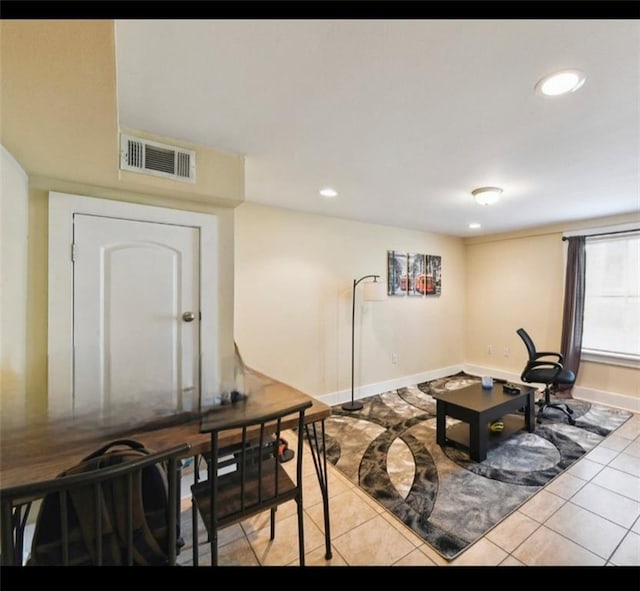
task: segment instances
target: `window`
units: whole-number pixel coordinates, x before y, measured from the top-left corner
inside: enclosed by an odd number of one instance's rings
[[[584,358],[588,360],[602,360],[635,364],[640,363],[640,232],[635,233],[586,237],[586,254],[584,324],[582,345]]]

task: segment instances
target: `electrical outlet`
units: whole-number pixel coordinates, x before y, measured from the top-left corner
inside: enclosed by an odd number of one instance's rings
[[[392,353],[391,360],[392,360],[392,364],[397,364],[399,359],[398,353]]]
[[[510,353],[510,348],[509,346],[505,346],[504,345],[503,352],[504,357],[509,357]]]

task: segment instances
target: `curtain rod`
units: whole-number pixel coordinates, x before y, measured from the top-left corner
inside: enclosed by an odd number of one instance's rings
[[[619,234],[633,233],[640,232],[640,229],[629,229],[627,230],[622,230],[618,231],[606,232],[591,234],[583,235],[580,237],[585,237],[587,238],[601,236],[605,236]],[[562,236],[562,241],[566,241],[570,238],[566,236]],[[571,236],[574,237],[576,236]]]

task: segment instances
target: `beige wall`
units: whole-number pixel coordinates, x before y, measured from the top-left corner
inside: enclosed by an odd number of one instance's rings
[[[7,393],[4,401],[0,399],[0,408],[4,413],[9,407],[13,413],[22,413],[24,405],[26,358],[27,278],[27,264],[28,244],[26,231],[28,215],[27,199],[28,191],[28,177],[20,166],[6,150],[0,146],[0,352],[0,391]]]
[[[387,249],[442,256],[442,295],[426,297],[389,297],[383,302],[362,302],[362,283],[357,287],[355,366],[356,389],[461,363],[464,358],[464,321],[465,277],[464,247],[461,239],[385,226],[362,223],[245,203],[235,209],[235,336],[246,363],[315,396],[351,390],[351,317],[353,280],[368,274],[378,274],[387,281]],[[398,353],[398,364],[392,364],[392,353]]]
[[[566,245],[562,240],[563,232],[605,227],[632,222],[640,223],[640,214],[593,219],[518,233],[475,238],[465,240],[467,256],[466,261],[467,292],[466,305],[466,343],[465,360],[467,364],[519,375],[527,358],[525,346],[515,332],[520,327],[524,327],[536,343],[538,350],[560,350]],[[582,362],[577,377],[575,394],[612,404],[623,404],[635,408],[637,404],[628,405],[623,398],[628,397],[637,403],[640,399],[640,369],[590,362]],[[623,395],[618,400],[608,394]],[[492,345],[493,353],[488,353],[488,345]],[[504,347],[509,349],[506,357]]]
[[[113,20],[92,20],[20,21],[0,21],[2,81],[1,93],[2,115],[2,144],[29,174],[31,187],[49,190],[69,191],[67,182],[73,181],[79,193],[98,192],[101,196],[118,198],[121,191],[151,194],[167,198],[233,207],[242,201],[244,192],[244,161],[242,156],[190,145],[177,138],[168,140],[172,144],[197,150],[197,183],[193,184],[119,171],[119,133],[116,94],[115,38]],[[163,142],[168,139],[141,131],[140,135]]]
[[[559,347],[563,275],[562,231],[599,224],[601,220],[535,232],[468,240],[263,207],[242,202],[244,191],[244,161],[241,156],[190,145],[177,138],[167,142],[197,150],[198,182],[194,185],[118,171],[118,127],[116,103],[114,34],[112,21],[72,21],[0,21],[1,65],[1,143],[28,174],[29,196],[16,192],[11,198],[29,201],[11,221],[23,234],[2,231],[2,252],[26,251],[26,268],[16,272],[16,288],[3,295],[2,313],[27,307],[22,320],[10,334],[25,334],[23,370],[13,371],[14,384],[26,384],[26,405],[35,411],[46,405],[47,281],[47,191],[52,190],[209,213],[220,216],[220,347],[230,359],[234,335],[248,363],[315,395],[350,390],[351,287],[353,279],[374,272],[386,278],[386,250],[400,250],[442,255],[444,292],[437,298],[387,298],[386,302],[361,304],[357,309],[356,385],[374,385],[465,362],[518,373],[524,360],[523,348],[514,329],[524,325],[542,347]],[[577,381],[584,387],[638,397],[638,370],[585,363]],[[6,348],[20,347],[2,326],[2,376],[6,376]],[[391,364],[391,353],[398,353],[399,363]],[[142,132],[147,137],[161,141],[168,140]],[[491,357],[486,354],[489,343],[494,347]]]
[[[506,240],[495,240],[467,246],[466,268],[467,284],[466,311],[466,342],[465,361],[470,364],[493,368],[519,374],[524,366],[527,357],[524,345],[515,331],[523,326],[534,340],[540,350],[559,350],[561,331],[561,305],[563,294],[563,245],[560,234],[550,234],[536,237],[528,236]]]
[[[382,303],[363,303],[360,285],[357,292],[355,374],[356,396],[364,390],[379,391],[405,377],[456,366],[517,380],[527,359],[526,350],[515,330],[524,326],[541,350],[560,350],[566,243],[561,240],[563,232],[640,221],[640,215],[608,217],[524,232],[464,239],[344,220],[245,203],[235,210],[235,336],[247,363],[316,396],[350,392],[351,366],[351,292],[353,279],[374,272],[386,280],[386,250],[395,250],[443,255],[443,294],[436,298],[388,298]],[[576,392],[580,397],[633,409],[640,398],[638,369],[583,361],[578,377]],[[399,355],[399,364],[390,362],[393,352]]]
[[[56,191],[213,214],[218,216],[219,335],[218,346],[221,357],[222,380],[233,378],[233,208],[244,199],[244,160],[242,156],[201,147],[140,131],[144,137],[196,150],[197,182],[193,184],[119,171],[118,131],[113,21],[0,21],[1,65],[1,144],[27,173],[29,192],[16,198],[27,199],[24,220],[14,219],[19,235],[3,232],[0,245],[4,253],[20,247],[28,233],[26,271],[15,275],[22,286],[3,296],[2,309],[18,309],[26,301],[26,316],[19,330],[26,335],[26,362],[14,379],[27,385],[25,403],[30,413],[39,413],[47,408],[47,325],[48,191]],[[2,349],[17,344],[5,340],[3,328]],[[3,379],[2,400],[6,402]]]

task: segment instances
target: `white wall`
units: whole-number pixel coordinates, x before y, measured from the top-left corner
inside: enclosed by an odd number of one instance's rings
[[[0,146],[1,150],[0,155],[0,390],[3,413],[10,407],[12,412],[21,412],[24,406],[26,363],[27,291],[28,199],[28,176],[12,156],[4,147]]]
[[[235,211],[235,337],[246,364],[330,403],[351,396],[351,316],[353,280],[368,274],[377,274],[387,282],[387,249],[442,256],[442,295],[425,297],[389,297],[383,302],[362,302],[363,285],[357,287],[355,363],[356,396],[384,390],[400,382],[410,383],[431,371],[460,366],[464,358],[465,255],[462,240],[457,238],[292,211],[243,202]],[[398,364],[392,364],[392,353],[398,353]]]

